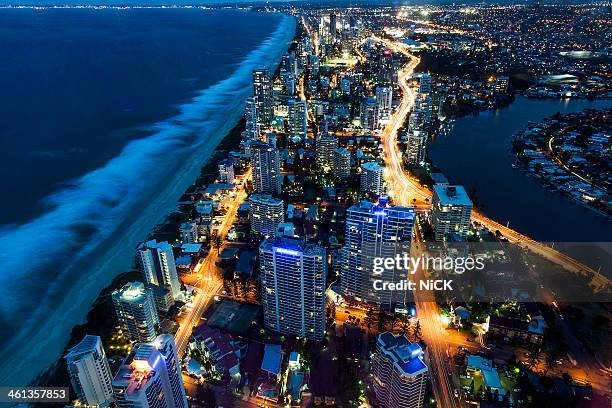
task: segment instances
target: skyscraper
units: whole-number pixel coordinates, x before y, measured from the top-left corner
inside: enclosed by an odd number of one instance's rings
[[[234,181],[235,175],[233,162],[228,157],[219,162],[218,166],[219,176],[219,181],[223,183],[233,183]]]
[[[334,176],[340,179],[346,179],[350,177],[351,173],[351,154],[349,150],[345,148],[338,148],[334,150],[334,159],[332,168]]]
[[[173,297],[176,299],[180,293],[180,284],[178,278],[172,247],[168,242],[159,242],[152,240],[138,245],[138,261],[140,269],[144,276],[145,282],[161,286],[170,286]]]
[[[362,101],[360,111],[360,118],[361,128],[372,131],[378,128],[378,107],[377,102],[375,98],[364,98]]]
[[[348,208],[345,229],[345,243],[340,252],[339,267],[341,275],[341,289],[344,295],[359,301],[376,303],[387,308],[395,304],[403,304],[405,300],[405,293],[398,291],[375,290],[375,281],[399,282],[407,278],[405,269],[386,269],[378,274],[374,272],[373,263],[375,257],[394,257],[406,253],[409,257],[415,216],[415,209],[411,207],[403,207],[399,206],[383,207],[367,201],[362,201]]]
[[[422,74],[421,78],[419,80],[419,85],[418,92],[421,94],[427,94],[431,92],[431,78],[429,74]]]
[[[431,98],[428,94],[418,94],[417,99],[416,97],[414,109],[416,111],[422,112],[422,117],[421,119],[424,124],[429,124],[431,120],[431,117],[433,105]]]
[[[384,173],[385,167],[380,165],[376,162],[368,162],[361,165],[360,186],[362,191],[366,191],[378,195],[382,194],[384,191]]]
[[[72,386],[79,401],[84,405],[104,407],[109,406],[114,399],[111,384],[112,379],[110,368],[99,336],[86,335],[77,345],[70,349],[68,353],[65,357],[69,375]]]
[[[112,383],[113,389],[117,399],[117,403],[120,408],[147,408],[151,407],[178,408],[187,408],[188,406],[177,353],[173,337],[169,335],[160,335],[151,343],[137,344],[123,362]]]
[[[259,249],[261,281],[262,287],[262,300],[264,312],[264,324],[269,328],[283,334],[293,335],[321,341],[325,333],[325,298],[327,266],[325,250],[318,245],[308,244],[301,238],[284,236],[278,237],[266,239],[261,245]]]
[[[259,119],[259,123],[266,125],[270,124],[273,116],[272,107],[273,90],[271,77],[270,76],[269,70],[264,68],[265,69],[258,69],[253,71],[253,96],[255,100],[257,108],[257,114]]]
[[[376,99],[378,107],[378,119],[382,121],[386,121],[390,118],[391,114],[393,93],[391,88],[387,86],[380,86],[376,88]]]
[[[471,212],[473,205],[466,192],[463,186],[435,185],[433,193],[432,201],[431,220],[435,235],[436,241],[460,241],[465,240],[470,229]]]
[[[290,138],[298,138],[302,141],[305,141],[307,133],[307,105],[305,100],[290,99],[288,102],[288,127]]]
[[[114,291],[112,295],[113,303],[118,320],[122,330],[129,339],[136,342],[148,342],[153,340],[156,335],[156,327],[159,323],[159,319],[154,300],[153,295],[145,286],[142,282],[132,282],[126,284],[120,289]]]
[[[374,379],[373,387],[378,405],[383,408],[420,408],[424,406],[424,402],[428,371],[428,367],[423,360],[423,351],[418,343],[412,343],[403,335],[395,335],[390,332],[384,332],[378,336],[372,371]]]
[[[379,69],[378,76],[379,83],[390,84],[394,82],[393,55],[391,50],[385,48],[380,55],[379,63],[378,68]]]
[[[246,99],[245,108],[245,141],[259,140],[259,121],[257,99],[254,97],[250,97]]]
[[[335,13],[331,13],[330,16],[329,35],[331,39],[332,42],[334,42],[336,38],[337,34],[337,16]]]
[[[280,172],[280,162],[279,151],[273,146],[267,143],[261,142],[250,142],[249,149],[252,167],[252,177],[254,190],[258,193],[279,194],[281,189],[282,175]]]
[[[274,198],[270,195],[254,194],[250,198],[250,204],[249,213],[251,234],[259,235],[267,238],[274,234],[278,225],[284,221],[284,205],[281,199]]]
[[[420,165],[425,159],[426,147],[427,139],[427,135],[424,131],[418,130],[409,130],[407,137],[407,142],[406,159],[407,163],[411,165],[416,166]]]
[[[316,143],[316,160],[318,168],[324,171],[330,171],[333,165],[334,161],[334,153],[338,146],[338,138],[327,133],[322,133]]]

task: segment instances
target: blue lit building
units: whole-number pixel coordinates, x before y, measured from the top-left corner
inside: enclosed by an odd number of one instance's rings
[[[395,335],[389,331],[378,336],[373,363],[373,389],[379,406],[385,408],[394,408],[398,407],[409,408],[420,408],[424,406],[424,402],[428,372],[428,368],[423,359],[424,354],[419,344],[410,342],[405,335]]]
[[[265,240],[259,248],[260,268],[262,288],[262,298],[265,326],[280,333],[298,336],[316,340],[323,339],[325,332],[325,297],[327,266],[325,250],[318,245],[308,244],[301,238],[285,236],[278,236]]]
[[[407,278],[405,270],[386,269],[379,274],[374,274],[373,269],[374,258],[381,257],[394,257],[399,254],[409,256],[414,226],[415,212],[413,207],[389,206],[382,206],[364,200],[347,209],[345,232],[345,245],[340,251],[340,258],[339,267],[341,278],[341,288],[343,295],[356,301],[373,303],[390,308],[393,304],[405,304],[405,291],[387,291],[375,290],[374,281],[399,282]]]
[[[117,405],[121,408],[130,408],[137,407],[146,408],[151,407],[184,408],[188,407],[184,384],[182,380],[181,371],[174,338],[170,335],[160,335],[151,343],[137,344],[123,362],[112,383],[114,393],[117,401]]]

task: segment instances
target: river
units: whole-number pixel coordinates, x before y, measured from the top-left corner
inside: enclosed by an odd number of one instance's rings
[[[602,108],[612,106],[612,100],[589,101],[585,100],[538,100],[517,96],[516,100],[508,107],[494,111],[483,112],[476,116],[457,118],[451,131],[436,138],[429,147],[429,156],[434,164],[439,167],[452,183],[462,184],[470,195],[474,196],[483,212],[488,216],[500,222],[509,223],[510,227],[540,241],[559,242],[603,242],[612,241],[612,224],[601,216],[585,208],[558,192],[551,192],[537,179],[518,168],[513,168],[512,141],[515,133],[525,128],[528,121],[539,121],[558,112],[565,113],[580,111],[587,108]]]

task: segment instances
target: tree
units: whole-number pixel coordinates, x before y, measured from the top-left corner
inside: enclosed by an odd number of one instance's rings
[[[217,250],[217,255],[221,254],[220,253],[220,250],[222,246],[223,242],[223,239],[217,234],[216,234],[212,236],[211,241],[211,245],[213,248]]]
[[[553,349],[546,354],[545,362],[544,375],[546,375],[551,368],[555,365],[557,357],[556,353]]]
[[[418,319],[413,330],[413,339],[418,342],[419,341],[421,340],[422,334],[420,322]]]
[[[536,368],[539,363],[540,355],[540,350],[539,346],[535,345],[534,345],[530,347],[529,357],[527,362],[527,366],[532,370]]]

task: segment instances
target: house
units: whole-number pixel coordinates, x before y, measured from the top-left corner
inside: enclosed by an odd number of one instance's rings
[[[541,344],[544,336],[545,323],[539,319],[533,319],[529,322],[513,318],[507,318],[496,316],[490,316],[488,319],[488,330],[487,335],[490,337],[502,338],[507,341],[516,341],[537,344]]]
[[[241,377],[240,372],[240,364],[241,350],[240,343],[230,335],[210,326],[205,323],[195,328],[190,339],[189,348],[201,351],[209,360],[214,370],[223,375],[230,375],[232,382],[239,382]]]
[[[467,355],[466,370],[469,377],[480,376],[482,377],[483,385],[493,394],[497,393],[500,398],[507,392],[503,387],[499,374],[492,361],[477,355]]]

